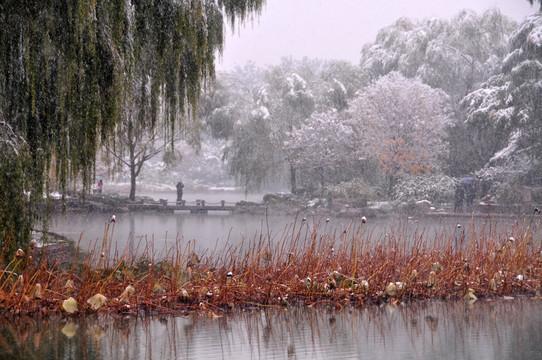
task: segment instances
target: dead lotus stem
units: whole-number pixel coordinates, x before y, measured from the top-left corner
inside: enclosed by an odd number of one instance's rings
[[[73,272],[74,267],[76,263],[77,257],[79,253],[81,240],[82,240],[83,232],[80,232],[80,233],[77,244],[74,254],[73,261],[72,259],[72,264],[70,272]]]
[[[123,263],[124,259],[125,258],[121,258],[121,259],[117,264],[115,268],[113,269],[108,277],[102,281],[101,280],[102,285],[100,287],[98,291],[99,292],[103,291],[104,286],[106,286],[110,280]]]
[[[95,252],[85,255],[81,268],[73,264],[66,273],[56,266],[50,271],[45,264],[36,268],[29,265],[22,270],[24,277],[11,288],[11,302],[4,303],[11,310],[40,311],[42,304],[48,303],[58,309],[58,300],[70,295],[85,299],[88,292],[97,288],[110,298],[116,296],[128,285],[138,287],[137,297],[130,299],[132,313],[142,310],[153,312],[194,311],[216,311],[240,304],[246,306],[284,307],[286,293],[288,303],[322,304],[326,302],[340,307],[347,291],[351,295],[350,304],[357,306],[370,302],[387,301],[387,294],[382,295],[382,288],[392,282],[397,288],[394,298],[400,301],[405,298],[462,297],[466,288],[474,289],[479,297],[519,293],[531,294],[540,289],[540,251],[528,243],[533,227],[520,224],[505,234],[505,246],[500,246],[503,234],[496,234],[492,227],[482,227],[482,231],[473,233],[465,241],[465,246],[457,246],[457,232],[437,234],[432,244],[423,233],[417,233],[411,243],[404,233],[394,232],[388,237],[372,241],[373,232],[360,229],[354,237],[347,234],[352,231],[352,223],[340,237],[327,232],[317,235],[318,224],[310,227],[305,221],[297,228],[292,228],[274,243],[270,242],[270,232],[250,241],[247,249],[243,249],[244,239],[235,246],[227,243],[221,251],[216,247],[205,261],[194,265],[194,271],[198,276],[185,280],[184,274],[191,252],[191,242],[182,249],[179,242],[161,253],[158,260],[152,242],[147,242],[142,256],[136,259],[134,250],[124,251],[119,260],[117,251],[110,246],[103,249],[105,253],[99,268],[95,256],[100,244],[94,243]],[[329,282],[334,271],[347,280],[351,270],[353,279],[370,285],[355,291],[349,290],[348,281]],[[38,282],[43,286],[44,292],[39,303],[28,297],[29,292]],[[76,281],[71,291],[61,291],[67,278]],[[130,271],[136,261],[143,260],[150,266]],[[111,312],[120,311],[119,304],[113,302],[103,307]],[[14,279],[4,270],[3,290]],[[125,276],[116,279],[115,274],[124,266],[128,267]],[[115,261],[113,269],[101,269],[111,258]],[[429,287],[428,272],[435,270]],[[507,241],[512,234],[518,240]],[[12,260],[10,268],[17,262]],[[233,275],[225,277],[231,271]]]
[[[378,274],[384,267],[388,265],[388,261],[387,261],[379,267],[375,272],[372,272],[374,273],[365,280],[368,282]]]
[[[14,271],[7,270],[3,269],[5,270],[2,270],[2,275],[6,275],[7,273],[6,279],[2,284],[1,288],[0,286],[0,291],[4,289],[6,285],[10,278],[10,276],[14,274]],[[14,258],[6,267],[6,269],[10,267],[9,266],[17,259]],[[14,267],[14,268],[15,269],[17,266]]]

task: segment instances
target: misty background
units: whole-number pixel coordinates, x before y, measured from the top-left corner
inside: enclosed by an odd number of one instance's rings
[[[538,32],[539,20],[535,7],[524,1],[397,2],[376,5],[369,1],[343,1],[332,5],[324,1],[269,1],[259,16],[245,20],[245,25],[233,31],[227,27],[224,52],[217,55],[217,79],[206,84],[196,111],[198,121],[187,124],[181,133],[156,132],[133,139],[134,146],[145,145],[144,160],[132,159],[132,163],[141,164],[135,192],[173,191],[179,179],[185,183],[185,192],[212,190],[240,190],[246,193],[291,192],[322,203],[331,197],[361,198],[367,201],[385,200],[451,202],[456,183],[461,177],[472,176],[478,180],[478,198],[493,202],[515,203],[520,201],[524,187],[538,190],[539,159],[530,143],[537,135],[517,117],[536,121],[539,115],[535,108],[521,99],[520,94],[528,89],[530,73],[525,67],[534,66],[529,55],[528,32]],[[106,179],[106,191],[128,193],[134,176],[128,171],[126,153],[103,150],[96,177]],[[172,137],[176,139],[174,148],[166,144]],[[522,51],[522,58],[512,55]]]
[[[368,0],[343,0],[331,2],[324,0],[273,0],[266,3],[262,12],[257,18],[246,20],[245,25],[233,30],[227,29],[223,56],[218,59],[217,70],[229,71],[250,61],[262,66],[279,63],[283,57],[291,56],[295,59],[312,58],[345,60],[358,65],[361,54],[361,49],[364,44],[374,41],[379,30],[402,17],[420,20],[429,17],[437,17],[443,19],[450,19],[463,9],[471,9],[480,14],[491,8],[497,8],[504,14],[519,22],[523,21],[525,17],[536,12],[537,6],[530,5],[528,1],[506,0],[485,0],[475,1],[471,0],[449,1],[442,0],[430,1],[407,1],[395,0],[383,2]]]

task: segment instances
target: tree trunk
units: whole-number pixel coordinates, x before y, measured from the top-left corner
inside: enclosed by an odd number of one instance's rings
[[[290,177],[291,191],[294,195],[297,191],[296,176],[296,172],[294,167],[291,164],[290,167]]]
[[[389,174],[389,180],[388,191],[388,195],[390,198],[393,192],[393,188],[396,182],[396,180],[393,174]]]
[[[133,201],[135,200],[136,186],[136,164],[132,162],[130,166],[130,170],[131,186],[130,190],[129,199]]]
[[[324,170],[323,166],[319,166],[318,171],[320,178],[321,191],[323,195],[323,193],[325,188],[325,179]]]

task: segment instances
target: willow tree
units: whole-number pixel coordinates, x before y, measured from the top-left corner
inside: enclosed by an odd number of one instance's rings
[[[83,194],[88,190],[93,179],[96,154],[102,143],[111,144],[115,130],[125,114],[125,105],[137,107],[138,119],[148,128],[155,127],[160,116],[172,135],[187,115],[187,109],[193,109],[205,80],[214,76],[215,56],[222,50],[225,24],[233,26],[262,10],[263,0],[27,0],[3,0],[0,4],[0,112],[2,119],[27,151],[15,152],[15,175],[0,171],[2,192],[0,208],[5,209],[12,198],[23,199],[25,193],[30,195],[23,210],[28,211],[31,205],[42,200],[54,184],[64,193],[72,180],[83,184]],[[2,242],[11,237],[15,244],[22,244],[29,236],[30,217],[21,225],[4,216],[1,225]]]
[[[289,172],[292,192],[296,191],[296,175],[291,159],[286,159],[282,150],[282,144],[292,130],[298,127],[313,112],[314,102],[309,79],[314,78],[313,72],[304,64],[283,59],[282,64],[271,68],[265,72],[263,84],[253,90],[253,96],[252,111],[244,112],[244,116],[233,124],[232,140],[226,150],[224,156],[230,166],[230,174],[235,176],[237,182],[243,185],[246,191],[252,191],[274,182],[282,180],[285,171]]]

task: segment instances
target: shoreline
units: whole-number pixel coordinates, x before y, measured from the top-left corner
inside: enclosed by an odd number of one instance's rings
[[[358,203],[365,203],[349,199],[338,199],[333,201],[333,205],[329,207],[320,206],[306,208],[294,202],[271,201],[267,202],[254,202],[242,200],[234,202],[223,202],[229,208],[234,207],[233,213],[256,215],[272,214],[317,216],[332,216],[346,218],[359,218],[363,216],[378,217],[391,217],[404,216],[408,218],[478,218],[482,217],[503,218],[512,218],[529,216],[533,207],[522,207],[518,205],[501,205],[480,203],[475,205],[473,211],[455,212],[451,211],[453,204],[445,204],[438,209],[430,208],[426,206],[418,206],[408,209],[390,209],[391,205],[384,209],[380,206],[367,206],[351,205]],[[125,213],[129,212],[140,213],[149,212],[153,213],[168,212],[174,212],[175,202],[164,199],[155,200],[147,196],[141,196],[132,201],[126,197],[118,194],[90,194],[86,198],[70,197],[64,200],[57,198],[51,198],[45,206],[51,209],[53,213],[67,212],[72,213]],[[220,206],[221,202],[211,203],[207,202],[208,205]],[[199,204],[199,200],[189,203],[193,205]]]

